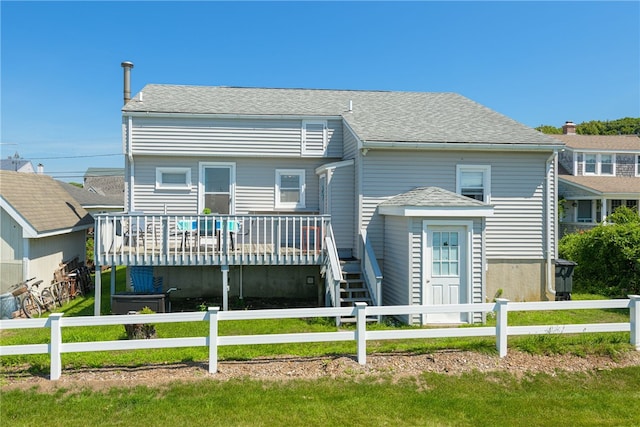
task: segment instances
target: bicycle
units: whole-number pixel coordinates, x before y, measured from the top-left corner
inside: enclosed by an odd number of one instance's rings
[[[34,277],[16,285],[17,290],[12,293],[15,296],[23,295],[20,298],[20,309],[27,318],[40,317],[44,311],[48,311],[55,306],[55,299],[50,289],[43,289],[42,292],[39,288],[43,281],[41,280],[31,283],[36,278]]]

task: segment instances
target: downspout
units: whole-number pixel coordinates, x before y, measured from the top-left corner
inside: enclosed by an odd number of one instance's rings
[[[546,278],[547,290],[551,295],[555,296],[556,292],[552,283],[552,262],[553,260],[552,255],[554,251],[552,245],[552,235],[553,214],[556,210],[552,208],[551,202],[556,199],[552,197],[551,179],[555,179],[555,174],[552,174],[552,164],[555,164],[557,156],[557,151],[554,151],[546,161],[546,175],[545,179],[547,207],[546,224],[546,239],[547,243],[546,254]],[[557,189],[557,184],[553,187]]]

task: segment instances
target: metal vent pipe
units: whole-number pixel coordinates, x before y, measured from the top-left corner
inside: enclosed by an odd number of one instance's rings
[[[124,70],[124,105],[131,99],[131,95],[130,78],[131,70],[134,66],[132,62],[127,61],[120,63]]]

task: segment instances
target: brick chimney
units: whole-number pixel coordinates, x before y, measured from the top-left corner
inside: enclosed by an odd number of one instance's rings
[[[576,125],[571,121],[566,121],[562,128],[564,136],[565,135],[575,135],[576,133]]]

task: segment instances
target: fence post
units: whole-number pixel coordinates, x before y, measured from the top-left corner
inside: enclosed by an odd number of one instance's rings
[[[508,339],[507,328],[508,299],[498,298],[496,300],[496,346],[499,353],[499,357],[505,357],[507,354],[507,343]]]
[[[630,302],[630,343],[634,346],[637,351],[640,351],[640,295],[628,295]]]
[[[64,313],[54,313],[49,316],[50,328],[50,380],[58,380],[61,375],[61,347],[62,343],[61,334],[61,319]]]
[[[355,302],[356,314],[356,331],[357,353],[357,358],[360,365],[366,365],[366,310],[367,304],[364,302]]]
[[[217,372],[218,344],[217,340],[218,336],[218,319],[219,307],[209,307],[208,309],[209,323],[210,321],[208,343],[209,347],[209,373],[213,374]]]

